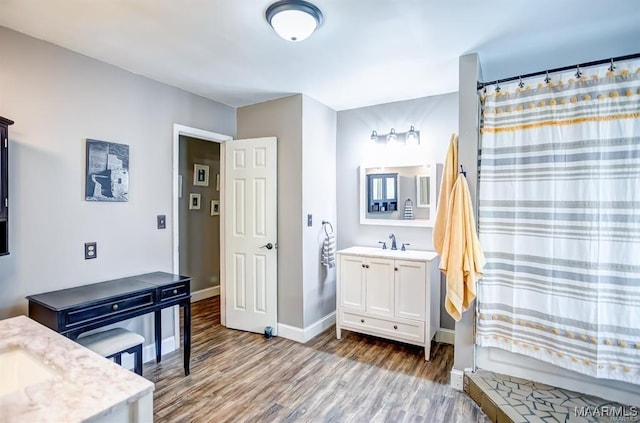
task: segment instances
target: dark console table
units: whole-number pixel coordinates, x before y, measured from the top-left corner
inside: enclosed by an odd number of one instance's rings
[[[161,309],[177,305],[182,306],[184,321],[184,365],[185,375],[189,375],[190,352],[191,346],[190,277],[160,272],[139,275],[29,296],[29,317],[65,336],[75,340],[80,333],[149,313],[154,311],[156,363],[161,361]]]

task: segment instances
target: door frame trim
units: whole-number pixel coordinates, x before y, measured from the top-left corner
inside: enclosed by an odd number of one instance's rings
[[[233,137],[197,128],[174,123],[173,128],[172,155],[172,270],[174,274],[179,274],[179,183],[178,179],[179,171],[179,144],[181,135],[213,142],[221,143],[221,148],[224,142],[233,140]],[[179,307],[174,307],[174,337],[178,339],[175,345],[179,347]],[[220,200],[224,205],[224,190],[221,182],[220,193]],[[223,239],[224,235],[221,224],[221,247],[224,245]],[[221,167],[224,167],[224,160],[221,153]],[[221,258],[221,275],[223,275],[223,263]],[[219,282],[222,287],[222,276]],[[223,252],[221,248],[221,256]]]

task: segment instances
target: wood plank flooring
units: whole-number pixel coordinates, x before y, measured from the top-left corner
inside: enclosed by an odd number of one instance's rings
[[[220,325],[219,296],[192,304],[192,346],[191,375],[184,377],[181,350],[165,355],[161,363],[150,362],[144,366],[144,376],[156,384],[154,395],[155,422],[425,422],[489,422],[472,400],[464,394],[449,388],[448,379],[453,360],[453,346],[435,343],[432,349],[432,361],[424,362],[422,348],[379,339],[345,331],[341,340],[335,339],[335,327],[331,328],[307,343],[301,344],[279,337],[266,340],[262,335],[227,329]]]

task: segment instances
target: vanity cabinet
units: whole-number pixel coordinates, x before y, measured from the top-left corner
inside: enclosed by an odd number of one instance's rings
[[[12,125],[14,122],[6,118],[0,117],[0,255],[5,255],[9,254],[8,234],[9,230],[8,213],[8,131],[8,126]]]
[[[352,247],[338,252],[337,269],[337,305],[336,334],[340,340],[342,329],[363,333],[425,347],[425,360],[429,360],[431,340],[439,328],[440,318],[440,284],[437,255],[433,252],[421,251],[394,251],[362,247]]]

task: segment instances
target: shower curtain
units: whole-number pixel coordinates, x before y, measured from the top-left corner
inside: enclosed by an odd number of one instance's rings
[[[478,285],[477,345],[495,347],[522,354],[594,377],[640,384],[640,59],[555,74],[493,87],[479,93],[482,103],[482,115],[479,169],[479,233],[486,257],[485,275]]]

